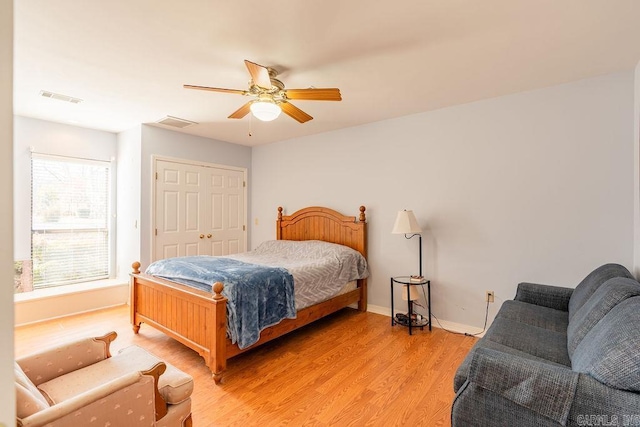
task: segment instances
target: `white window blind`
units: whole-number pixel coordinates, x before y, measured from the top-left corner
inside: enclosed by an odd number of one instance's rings
[[[104,162],[62,157],[45,156],[32,154],[32,234],[32,242],[33,284],[35,289],[100,279],[109,278],[110,254],[109,223],[110,203],[110,162]]]

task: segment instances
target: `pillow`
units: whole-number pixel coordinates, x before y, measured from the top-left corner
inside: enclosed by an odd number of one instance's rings
[[[359,254],[356,250],[343,245],[317,240],[303,240],[299,241],[287,240],[272,240],[263,242],[253,251],[255,254],[276,253],[280,255],[302,257],[316,258],[335,255],[340,257],[350,255],[354,253]]]
[[[636,392],[640,392],[640,353],[638,349],[640,345],[640,309],[640,297],[633,297],[625,300],[617,305],[596,324],[585,336],[573,353],[572,362],[572,369],[578,372],[588,374],[600,382],[614,388]]]
[[[615,277],[607,281],[598,288],[589,299],[575,314],[568,324],[567,333],[567,348],[570,358],[572,358],[574,351],[586,335],[607,313],[621,302],[632,297],[640,296],[640,283],[632,279],[620,277]]]
[[[322,262],[337,265],[336,271],[340,281],[344,283],[354,280],[367,278],[369,274],[367,262],[360,252],[343,245],[317,240],[294,241],[288,240],[272,240],[263,242],[254,250],[249,253],[258,257],[268,256],[273,260],[275,256],[277,261],[282,261],[281,265],[286,268],[292,266],[291,262],[310,262],[315,263]]]
[[[606,264],[597,268],[588,275],[577,285],[570,298],[569,305],[569,318],[570,320],[576,313],[589,299],[600,286],[608,280],[614,277],[623,277],[632,279],[634,278],[628,270],[623,266],[616,264]]]

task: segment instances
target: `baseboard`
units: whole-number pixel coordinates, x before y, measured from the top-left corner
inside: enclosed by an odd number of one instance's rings
[[[464,334],[480,337],[484,336],[484,331],[480,328],[468,325],[433,318],[433,324],[432,326],[455,333]],[[367,306],[367,311],[373,313],[391,317],[391,311],[389,307],[380,306],[369,304]]]

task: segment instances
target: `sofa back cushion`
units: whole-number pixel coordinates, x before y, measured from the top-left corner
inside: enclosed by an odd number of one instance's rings
[[[572,358],[574,351],[586,335],[610,310],[621,302],[629,298],[640,296],[640,283],[632,279],[620,277],[615,277],[607,281],[598,288],[584,305],[578,309],[573,317],[569,322],[567,329],[567,348],[570,358]]]
[[[574,351],[572,359],[572,370],[590,375],[602,383],[614,388],[636,392],[640,392],[640,336],[640,297],[633,297],[625,300],[614,307],[588,332]]]
[[[50,406],[44,397],[26,375],[23,371],[18,363],[14,361],[14,369],[15,379],[17,414],[18,418],[24,418]]]
[[[633,279],[632,275],[625,267],[618,264],[606,264],[597,268],[586,276],[576,287],[573,292],[569,301],[569,320],[571,320],[576,313],[589,299],[600,286],[608,280],[615,277],[623,277]]]

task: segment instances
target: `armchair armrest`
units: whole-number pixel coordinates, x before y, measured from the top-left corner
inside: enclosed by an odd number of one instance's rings
[[[36,413],[28,417],[18,420],[17,425],[21,427],[38,427],[42,426],[65,427],[75,427],[97,421],[101,425],[124,425],[131,426],[142,425],[147,426],[154,423],[150,420],[160,420],[167,412],[167,407],[158,390],[158,378],[165,370],[167,366],[163,363],[158,363],[151,369],[147,371],[137,371],[129,373]],[[148,404],[151,400],[154,404]]]
[[[495,350],[484,348],[478,348],[472,358],[468,382],[482,388],[500,397],[515,403],[562,425],[566,425],[577,389],[579,374],[569,369],[511,355]]]
[[[110,344],[117,336],[116,332],[110,332],[103,336],[91,338],[84,338],[73,341],[32,354],[16,360],[24,372],[36,386],[59,376],[98,362],[110,357]]]
[[[569,300],[572,294],[574,289],[570,288],[547,285],[523,282],[518,284],[515,300],[563,311],[568,311]]]

